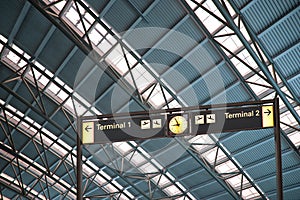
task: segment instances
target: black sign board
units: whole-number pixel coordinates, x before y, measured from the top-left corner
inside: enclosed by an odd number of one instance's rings
[[[194,135],[212,133],[228,132],[244,130],[250,130],[257,129],[266,128],[274,126],[273,119],[273,106],[254,106],[252,107],[236,108],[216,110],[206,111],[191,112],[191,134]]]
[[[82,135],[82,140],[83,144],[106,143],[134,140],[140,140],[152,138],[158,138],[179,136],[204,134],[213,133],[230,132],[244,130],[250,130],[274,127],[274,116],[273,105],[265,105],[261,104],[255,105],[251,105],[247,104],[246,106],[222,107],[204,109],[199,107],[200,108],[191,109],[187,108],[173,112],[173,110],[163,110],[160,112],[153,114],[142,112],[136,115],[108,116],[98,116],[94,119],[90,117],[81,119]]]
[[[161,137],[165,137],[165,119],[164,115],[160,115],[150,116],[144,115],[146,116],[138,116],[106,118],[101,118],[97,120],[90,120],[82,122],[82,140],[83,144],[104,143],[109,143],[123,141],[144,139]]]

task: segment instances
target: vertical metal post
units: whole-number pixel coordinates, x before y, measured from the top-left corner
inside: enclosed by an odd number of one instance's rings
[[[276,172],[277,190],[277,198],[278,200],[282,200],[283,198],[282,176],[282,162],[281,147],[280,128],[280,115],[279,104],[279,100],[280,99],[276,98],[274,104],[275,110],[274,115],[275,113],[275,124],[274,128],[275,134],[275,145],[276,163]]]
[[[81,133],[81,121],[78,117],[77,122],[77,200],[82,200],[82,144],[80,135]]]

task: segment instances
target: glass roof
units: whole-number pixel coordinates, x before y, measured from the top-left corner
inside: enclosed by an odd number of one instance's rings
[[[53,189],[53,196],[71,199],[76,198],[76,182],[75,178],[76,148],[75,141],[76,135],[71,134],[76,131],[76,117],[106,114],[105,109],[99,106],[98,102],[104,102],[108,92],[116,87],[120,87],[133,97],[129,102],[138,102],[144,106],[139,108],[151,110],[191,106],[191,101],[183,95],[188,93],[192,85],[195,89],[199,82],[211,78],[209,74],[214,72],[213,70],[222,66],[222,61],[215,63],[213,67],[193,80],[183,80],[179,90],[168,78],[172,70],[159,71],[157,66],[149,61],[155,50],[144,53],[131,45],[130,33],[120,34],[113,27],[119,25],[111,23],[104,13],[99,13],[93,4],[83,1],[57,1],[43,0],[44,5],[48,5],[43,8],[48,14],[56,17],[67,26],[75,37],[92,49],[90,55],[92,66],[86,77],[78,80],[77,84],[71,85],[60,75],[66,65],[62,63],[58,69],[54,70],[40,61],[39,57],[22,48],[18,43],[0,32],[1,63],[12,71],[11,75],[2,77],[1,87],[17,82],[20,84],[11,90],[16,93],[23,84],[33,98],[32,107],[24,110],[15,106],[10,100],[15,97],[6,98],[3,94],[0,99],[1,109],[0,113],[2,132],[5,139],[1,141],[0,157],[9,163],[0,174],[0,181],[13,190],[25,189],[30,198],[49,199],[51,195],[50,189],[37,191],[35,181],[22,183],[22,175],[9,174],[8,169],[15,166],[24,170],[19,174],[29,174],[41,181]],[[154,198],[154,194],[159,193],[163,197],[173,196],[173,199],[198,199],[197,192],[200,186],[215,182],[227,189],[234,194],[240,195],[244,199],[269,198],[260,180],[246,169],[242,159],[237,158],[242,151],[235,153],[224,144],[228,135],[224,134],[201,135],[193,137],[176,138],[173,143],[156,155],[148,150],[148,144],[155,146],[155,141],[139,141],[121,142],[93,147],[85,146],[82,166],[85,184],[85,199],[97,197],[121,199],[146,198]],[[222,92],[217,88],[207,88],[211,99],[200,100],[203,105],[211,103],[212,99],[216,99],[241,84],[246,92],[252,95],[250,100],[271,99],[280,96],[280,118],[282,134],[286,135],[287,144],[299,149],[300,143],[299,121],[294,113],[300,114],[300,108],[289,80],[284,80],[281,72],[277,70],[257,41],[253,41],[253,33],[245,28],[245,21],[237,14],[232,1],[225,1],[227,11],[235,24],[277,84],[280,90],[274,89],[271,81],[257,63],[236,32],[228,24],[226,19],[213,0],[199,1],[188,0],[180,2],[186,12],[192,11],[192,15],[205,27],[206,40],[199,41],[198,47],[192,47],[189,52],[196,51],[202,45],[219,46],[223,53],[222,60],[236,77],[228,85],[224,84]],[[89,85],[88,81],[100,68],[101,63],[106,63],[105,68],[100,70],[104,75],[111,73],[112,82],[102,83],[107,89],[92,100],[85,93],[84,84]],[[10,151],[15,151],[12,137],[22,133],[27,137],[27,141],[34,144],[40,155],[32,157],[26,154],[27,145],[17,150],[19,159],[14,159],[15,155]],[[179,159],[169,163],[162,162],[160,156],[172,150],[173,145],[179,147],[183,145],[187,148],[186,153],[188,157]],[[186,177],[206,170],[210,174],[208,181],[188,188]],[[49,124],[56,124],[55,115],[62,112],[69,124],[63,127],[64,131],[59,134],[51,130]],[[199,170],[176,170],[182,159],[192,159],[200,165]],[[147,20],[146,15],[159,6],[153,2],[154,6],[148,6],[131,25],[133,28],[143,20]],[[47,115],[48,105],[43,101],[46,97],[51,99],[56,105],[51,117]],[[153,46],[158,46],[169,39],[171,31],[160,38]],[[31,114],[35,108],[49,121],[43,121]],[[127,102],[121,102],[113,111],[120,112],[126,109]],[[64,164],[66,175],[55,175]],[[45,152],[50,152],[54,159],[49,163]],[[136,11],[140,9],[138,3],[129,1]],[[185,20],[178,21],[174,29],[183,25]],[[97,188],[101,188],[105,194],[97,194]],[[190,72],[186,71],[179,75],[184,78]],[[0,193],[1,198],[7,199],[5,194]],[[70,52],[64,60],[73,56]],[[181,56],[186,59],[192,53]],[[172,67],[181,66],[178,61]],[[94,53],[100,59],[94,60]],[[282,99],[281,92],[287,100]],[[128,177],[136,180],[128,181]],[[111,3],[108,7],[118,4]],[[39,146],[43,147],[40,153]],[[185,171],[182,176],[180,171]],[[73,52],[78,51],[74,47]],[[222,191],[217,195],[223,195]],[[48,171],[47,175],[42,173]]]

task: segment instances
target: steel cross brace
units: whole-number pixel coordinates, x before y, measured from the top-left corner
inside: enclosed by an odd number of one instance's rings
[[[212,43],[217,50],[227,62],[228,62],[232,69],[239,78],[241,80],[245,80],[235,68],[229,58],[222,50],[218,45],[218,43],[214,40],[212,35],[211,35],[203,24],[198,18],[193,11],[189,6],[184,0],[181,0],[181,2],[185,7],[187,10],[194,18],[197,23],[205,33],[206,35]],[[239,166],[233,159],[230,155],[227,154],[223,147],[218,142],[214,145],[218,146],[235,165],[239,170],[240,172],[249,182],[258,192],[263,199],[267,199],[265,197],[253,182],[242,170]],[[250,91],[250,95],[257,101],[258,101],[258,99],[256,95],[246,83],[242,82],[243,85]],[[217,141],[212,137],[211,137],[213,141]]]
[[[40,111],[36,108],[35,108],[24,99],[17,94],[6,86],[5,86],[1,83],[0,82],[0,86],[5,89],[6,89],[17,98],[26,105],[30,107],[32,110],[33,111],[45,118],[46,120],[57,128],[61,131],[69,135],[69,133],[68,133],[63,129],[56,123],[52,120],[51,120],[49,116],[46,116]],[[130,185],[134,188],[139,191],[134,185]],[[129,182],[125,180],[127,182],[130,184]],[[141,194],[143,194],[142,191]],[[144,195],[146,198],[145,194]]]
[[[14,131],[18,129],[18,124],[22,121],[26,122],[26,124],[30,125],[30,126],[35,128],[41,135],[42,130],[41,129],[43,128],[39,128],[32,124],[27,120],[25,118],[26,115],[25,115],[22,117],[16,113],[14,113],[14,116],[18,117],[20,120],[17,125],[17,126],[12,127]],[[53,177],[50,175],[54,173],[49,171],[50,168],[49,167],[45,165],[46,171],[40,170],[37,171],[43,171],[43,175],[45,175],[45,181],[48,187],[47,181],[48,183],[47,179],[50,177]],[[10,109],[3,106],[2,108],[4,113],[5,112],[8,111],[8,112],[13,113]],[[50,198],[49,189],[48,191],[47,189],[49,198]],[[13,149],[11,150],[15,152],[17,151],[17,150]],[[52,179],[56,182],[58,181],[56,179]],[[38,151],[38,152],[40,155],[41,157],[41,152]],[[35,165],[28,165],[32,167]],[[30,138],[30,140],[33,140],[33,138]],[[19,159],[21,158],[17,157],[15,158]],[[21,149],[22,149],[25,147],[23,146]],[[21,151],[22,150],[18,150],[19,151]],[[22,129],[21,132],[23,131]],[[26,143],[25,146],[27,145]],[[67,188],[69,187],[64,187]],[[37,132],[36,134],[38,134]],[[36,150],[38,150],[37,148]],[[45,153],[44,151],[43,153]],[[13,153],[12,155],[14,155]],[[62,186],[64,186],[63,184]]]
[[[70,39],[84,54],[89,55],[92,51],[92,49],[84,40],[74,36],[75,32],[70,32],[70,27],[67,27],[63,26],[64,22],[61,18],[57,18],[63,23],[58,23],[57,19],[52,16],[40,6],[41,2],[38,3],[34,0],[27,0],[38,10],[52,23]],[[131,95],[131,92],[129,91],[130,85],[125,82],[124,81],[120,82],[120,77],[110,66],[106,71],[109,76],[116,82],[118,82],[120,86],[124,89],[124,91]],[[141,103],[136,96],[132,96],[133,99],[142,107],[146,107],[145,104]],[[97,57],[99,57],[99,55],[95,55],[95,53],[90,57],[96,64],[97,62]],[[92,11],[88,10],[90,14],[94,17],[96,21],[101,22],[101,26],[103,24],[95,15]],[[86,9],[86,5],[79,1],[75,1],[80,5]],[[123,42],[119,44],[126,45]],[[107,31],[112,32],[109,28]],[[119,40],[118,38],[118,42],[120,42]]]
[[[2,83],[0,83],[0,86],[5,88],[8,89],[13,96],[16,95],[15,97],[20,98],[23,103],[31,108],[35,112],[38,114],[43,115],[43,116],[47,121],[49,123],[53,123],[51,124],[57,127],[55,128],[57,128],[69,136],[70,138],[74,139],[73,137],[64,130],[60,128],[58,128],[60,126],[57,124],[52,124],[55,123],[55,122],[51,120],[51,116],[49,116],[44,113],[42,113],[42,111],[37,109],[32,106],[32,104],[28,103],[26,100],[16,94],[15,91],[10,89]],[[36,70],[38,71],[46,76],[47,76],[47,74],[43,74],[45,73],[39,69],[32,64],[30,62],[30,65],[34,66]],[[15,50],[8,46],[4,43],[5,47],[9,48],[9,49],[17,54],[19,53],[17,52],[15,52]],[[53,78],[49,78],[49,80],[54,81],[54,76]],[[135,186],[132,185],[132,187],[138,190]],[[62,90],[65,90],[67,92],[65,88],[62,88]],[[22,57],[22,55],[18,55],[21,57]],[[44,90],[46,87],[42,90],[44,91]],[[71,123],[70,126],[72,126],[73,127]],[[1,43],[3,42],[1,41],[0,41]],[[47,83],[50,84],[50,83],[51,82]],[[130,184],[129,181],[128,183]],[[59,107],[61,107],[60,105]],[[28,62],[29,64],[29,61]],[[142,192],[141,193],[142,195]]]
[[[227,186],[226,185],[226,187],[227,187]]]
[[[46,172],[42,172],[44,173],[44,175],[51,177],[49,178],[53,177],[50,175],[55,172],[48,173]],[[22,120],[24,121],[28,124],[30,124],[30,122],[29,122],[25,119]],[[133,185],[130,186],[132,187],[138,191],[140,191]],[[38,130],[39,128],[34,125],[32,125],[34,128]],[[18,118],[22,118],[22,117],[15,113],[15,114]],[[7,108],[4,109],[7,110],[11,112],[13,112]],[[57,182],[59,183],[60,183],[63,187],[68,188],[63,185],[61,184],[63,183]],[[71,153],[72,156],[77,156],[72,154],[74,153]],[[89,166],[88,163],[84,163],[88,166]],[[58,181],[55,179],[53,180],[56,182]],[[141,191],[139,192],[142,194],[144,194]],[[105,181],[109,182],[111,181],[107,180]],[[106,179],[106,177],[102,177],[105,179]],[[70,191],[74,193],[71,189]],[[144,193],[145,197],[147,196]],[[64,147],[60,147],[63,148],[64,150]],[[23,159],[20,160],[24,161]],[[53,139],[51,138],[50,138],[51,140]],[[112,183],[111,183],[112,185],[114,184]],[[51,141],[54,142],[56,141]],[[15,151],[10,151],[13,152]],[[14,155],[16,154],[11,154]],[[37,170],[40,171],[42,170]],[[130,184],[128,181],[127,182]],[[65,150],[67,150],[66,148]],[[18,156],[17,158],[19,158]]]
[[[45,174],[44,170],[41,169],[36,166],[30,162],[25,158],[17,153],[11,149],[2,144],[0,144],[0,149],[10,154],[19,159],[23,162],[32,167],[41,173],[47,176],[50,176],[48,177],[54,180],[54,181],[59,183],[59,184],[63,185],[63,187],[67,188],[63,183],[57,182],[59,181],[55,179],[55,178],[50,175],[52,174]]]
[[[295,93],[290,87],[286,79],[278,70],[278,68],[272,57],[270,56],[265,47],[261,42],[258,37],[254,32],[250,26],[247,24],[249,24],[245,18],[243,16],[241,12],[236,5],[232,0],[229,0],[229,2],[232,7],[237,14],[240,15],[240,20],[242,20],[245,25],[246,30],[247,30],[249,35],[254,42],[258,44],[259,47],[266,57],[271,64],[272,64],[280,78],[284,84],[287,88],[290,93],[293,96],[288,98],[294,99],[299,105],[300,101],[300,100]],[[259,53],[259,51],[257,48],[257,52]]]
[[[267,78],[274,89],[280,97],[296,120],[300,125],[300,118],[298,114],[288,100],[285,95],[281,90],[280,88],[272,76],[266,65],[262,62],[258,56],[252,48],[244,36],[239,28],[235,23],[228,12],[220,2],[219,0],[212,0],[223,16],[226,20],[229,26],[236,34],[244,46],[256,63],[261,70]]]

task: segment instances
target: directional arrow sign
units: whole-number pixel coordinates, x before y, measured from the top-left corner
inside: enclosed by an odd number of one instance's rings
[[[85,130],[87,133],[91,131],[88,131],[92,129],[92,127],[91,126],[87,125],[85,128]]]
[[[262,114],[263,112],[262,121],[262,127],[266,128],[269,127],[273,127],[274,125],[274,119],[273,110],[273,106],[262,106]]]
[[[82,122],[82,144],[100,144],[132,140],[145,139],[161,137],[164,137],[165,135],[164,127],[165,119],[164,115],[154,115],[132,116],[124,116],[106,117],[100,116],[94,119],[87,120]]]
[[[263,113],[267,114],[268,117],[271,113],[272,113],[270,109],[269,111],[268,107],[267,109],[268,110]]]
[[[244,130],[249,130],[265,128],[273,127],[274,125],[273,106],[247,106],[249,107],[232,108],[222,109],[207,111],[191,111],[191,135],[205,134],[209,133],[230,132]],[[200,121],[201,118],[197,118],[200,116],[205,116],[205,120]]]
[[[83,144],[88,143],[93,143],[94,141],[94,122],[83,122],[82,125],[82,140]]]
[[[247,130],[251,130],[274,127],[274,104],[271,105],[271,101],[253,104],[248,103],[237,105],[238,104],[215,107],[198,107],[182,108],[182,110],[174,109],[161,110],[154,113],[143,112],[131,114],[125,113],[118,115],[102,115],[94,117],[88,117],[82,118],[82,140],[83,144],[108,143],[133,140],[140,140],[156,138],[173,137],[188,135],[194,135],[215,133],[228,132],[233,132]]]

